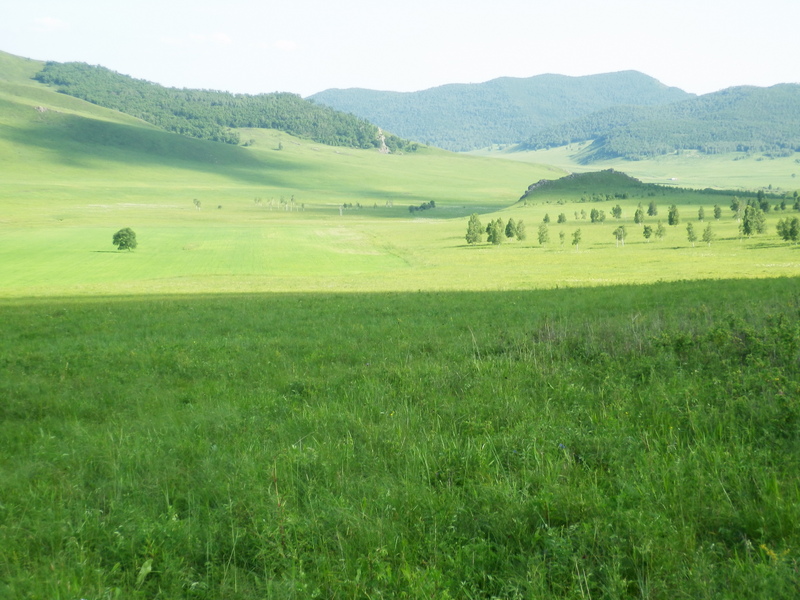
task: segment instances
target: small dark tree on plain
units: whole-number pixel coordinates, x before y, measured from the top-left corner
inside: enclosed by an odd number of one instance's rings
[[[137,246],[136,234],[131,228],[123,228],[114,234],[112,239],[113,243],[117,248],[119,250],[134,250]]]
[[[714,207],[714,216],[715,220],[719,220],[720,219],[722,215],[722,211],[721,207],[717,204],[715,204]]]
[[[647,212],[648,216],[657,216],[658,212],[656,202],[654,201],[650,201]]]
[[[548,213],[546,213],[543,219],[543,223],[545,223],[545,224],[550,222],[550,218]]]
[[[647,240],[648,244],[653,233],[653,230],[651,226],[647,225],[646,224],[643,228],[643,237]]]
[[[703,207],[700,207],[698,210],[698,220],[700,221],[704,221],[705,216],[705,212]]]
[[[197,199],[194,199],[193,202],[194,205],[197,210],[200,210],[201,206],[201,202]]]
[[[565,242],[566,235],[564,231],[563,230],[559,232],[559,235],[560,245],[563,246]]]
[[[687,225],[687,235],[688,241],[692,242],[692,247],[694,247],[697,240],[697,236],[694,229],[693,223],[689,222]]]
[[[658,240],[662,240],[665,236],[666,232],[666,229],[661,221],[659,221],[656,228],[655,233],[655,235]]]
[[[564,213],[560,213],[558,217],[557,221],[559,224],[564,223],[566,223],[567,219],[566,214]]]
[[[622,215],[622,209],[620,205],[618,204],[612,208],[612,216],[617,219],[621,219]]]
[[[643,222],[644,218],[644,212],[642,208],[637,208],[634,214],[634,223],[636,224],[640,224]]]

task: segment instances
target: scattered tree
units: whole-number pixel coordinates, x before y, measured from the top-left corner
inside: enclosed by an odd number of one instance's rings
[[[547,223],[542,223],[538,229],[538,241],[541,246],[549,242],[549,229]]]
[[[714,216],[715,220],[719,220],[720,219],[722,215],[722,211],[721,207],[717,204],[715,204],[714,207]]]
[[[579,228],[573,232],[572,243],[575,247],[577,252],[578,248],[579,250],[579,245],[581,241],[581,229]]]
[[[565,242],[566,235],[564,231],[563,230],[559,232],[560,245],[563,246]]]
[[[616,239],[616,244],[618,248],[621,244],[624,248],[624,242],[626,235],[626,231],[624,226],[618,226],[613,233]]]
[[[704,230],[702,236],[702,241],[706,243],[709,247],[716,236],[712,230],[710,222]]]
[[[741,219],[741,216],[744,205],[738,197],[734,196],[732,199],[730,207],[734,213],[734,217],[738,220],[737,221]]]
[[[800,220],[796,217],[788,218],[778,220],[777,226],[777,234],[785,241],[790,241],[797,243],[800,236]]]
[[[474,244],[481,243],[483,239],[483,227],[477,214],[472,214],[469,220],[467,229],[466,240],[468,244]]]
[[[512,238],[516,237],[517,233],[517,226],[513,218],[509,218],[508,222],[505,228],[505,234],[507,238]]]
[[[697,239],[693,224],[694,223],[690,222],[687,225],[687,236],[688,240],[692,243],[693,248]]]
[[[651,237],[653,233],[653,230],[651,226],[647,225],[646,224],[643,228],[643,237],[649,242]]]
[[[523,220],[519,220],[516,225],[516,236],[518,241],[524,241],[527,239],[527,235],[525,225]]]
[[[488,237],[488,241],[494,245],[499,245],[502,243],[504,236],[504,227],[501,219],[498,218],[490,223],[489,228]]]
[[[750,205],[745,206],[743,215],[739,226],[740,232],[744,236],[749,237],[755,234],[763,233],[765,228],[765,217],[763,211],[757,206],[748,204]]]
[[[560,213],[558,217],[557,222],[560,224],[566,223],[567,219],[566,214],[564,213]]]
[[[612,216],[617,219],[620,219],[622,216],[622,209],[620,205],[619,204],[612,208]]]
[[[679,213],[677,206],[673,204],[669,209],[668,216],[668,224],[672,226],[676,226],[680,221]]]
[[[137,246],[136,234],[131,228],[123,228],[114,234],[112,240],[113,244],[120,250],[134,250]]]
[[[546,213],[543,219],[543,223],[547,224],[548,223],[550,222],[550,218],[548,213]]]
[[[201,206],[201,202],[197,199],[194,199],[193,202],[194,205],[197,210],[200,210]]]
[[[704,221],[705,216],[705,212],[703,207],[700,207],[698,210],[698,221]]]
[[[666,233],[666,229],[661,221],[659,221],[656,228],[655,233],[655,235],[658,240],[662,240],[665,237]]]
[[[641,224],[644,220],[644,212],[642,208],[637,208],[634,214],[634,223],[637,224]]]
[[[657,216],[658,212],[657,207],[655,201],[650,201],[647,212],[648,216]]]

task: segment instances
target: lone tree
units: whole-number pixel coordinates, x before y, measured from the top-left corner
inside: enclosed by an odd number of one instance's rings
[[[113,244],[120,250],[134,250],[137,246],[136,234],[131,228],[124,228],[113,234]]]

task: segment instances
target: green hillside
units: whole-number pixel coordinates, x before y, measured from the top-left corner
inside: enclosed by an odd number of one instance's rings
[[[519,150],[535,150],[588,141],[592,141],[578,159],[585,164],[613,158],[640,160],[680,151],[693,150],[706,154],[737,152],[766,154],[771,157],[788,156],[800,150],[800,84],[781,84],[769,88],[737,87],[664,106],[641,107],[612,107],[534,134],[528,141],[520,146]]]
[[[387,92],[361,89],[327,90],[308,97],[316,102],[358,115],[401,136],[455,151],[464,151],[494,144],[516,143],[526,138],[533,132],[611,106],[633,104],[642,105],[663,104],[685,99],[691,96],[676,88],[670,88],[639,72],[625,72],[579,77],[570,77],[558,75],[542,75],[529,78],[501,78],[479,84],[452,84],[412,93]]]
[[[128,77],[99,66],[92,66],[82,63],[63,63],[49,62],[35,76],[36,80],[54,87],[60,92],[134,116],[165,130],[201,139],[236,144],[243,140],[236,129],[245,128],[276,129],[321,143],[358,148],[379,148],[381,144],[378,128],[362,119],[305,101],[296,95],[287,93],[260,94],[255,96],[213,91],[168,88],[149,82]],[[416,149],[416,145],[386,133],[382,140],[390,150],[409,151]]]

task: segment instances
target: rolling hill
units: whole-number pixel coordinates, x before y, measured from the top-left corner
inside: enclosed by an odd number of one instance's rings
[[[382,134],[376,126],[363,119],[304,100],[295,94],[281,93],[250,95],[213,91],[169,88],[120,74],[103,67],[79,63],[48,62],[33,76],[37,81],[52,86],[60,92],[95,104],[131,115],[165,130],[200,139],[236,144],[242,141],[237,129],[244,128],[275,129],[321,143],[356,148],[385,148],[395,151],[414,151],[417,145],[390,134]]]
[[[535,132],[609,107],[623,105],[660,105],[691,98],[691,94],[662,84],[653,78],[636,71],[576,77],[549,74],[526,78],[500,78],[478,84],[451,84],[416,92],[405,93],[356,89],[330,89],[308,97],[315,102],[357,115],[391,131],[400,136],[454,151],[464,151],[495,144],[517,143],[527,138]]]

